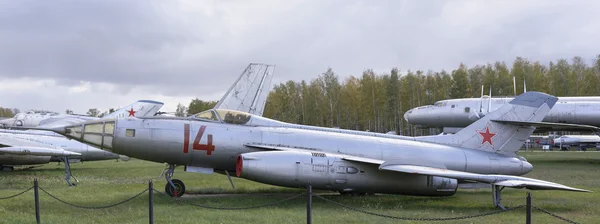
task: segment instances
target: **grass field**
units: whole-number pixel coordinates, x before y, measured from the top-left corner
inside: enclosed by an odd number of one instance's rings
[[[63,179],[63,165],[49,164],[31,169],[0,174],[0,198],[12,195],[32,186],[34,178],[38,178],[40,186],[62,199],[79,205],[96,206],[109,204],[124,200],[144,190],[149,179],[154,179],[155,188],[162,191],[166,182],[163,178],[157,178],[163,168],[163,164],[134,160],[127,162],[103,161],[71,165],[73,172],[80,181],[77,187],[67,187]],[[449,197],[420,197],[396,195],[352,196],[326,195],[327,198],[369,211],[390,215],[412,217],[448,217],[468,215],[493,211],[491,189],[467,190],[459,189],[456,195]],[[204,209],[178,203],[155,192],[154,214],[156,223],[306,223],[305,196],[276,206],[255,209],[234,211]],[[175,173],[175,177],[184,181],[188,192],[197,194],[182,198],[193,203],[227,207],[237,207],[263,204],[289,197],[305,190],[276,187],[234,178],[235,190],[231,188],[226,176],[217,174],[209,175],[184,172],[179,168]],[[526,176],[560,183],[579,188],[600,192],[600,152],[531,152],[521,154],[534,165],[534,170]],[[65,205],[40,192],[41,223],[148,223],[148,196],[145,194],[125,204],[113,208],[93,210],[76,208]],[[600,223],[600,194],[556,191],[533,191],[533,204],[570,219],[583,223]],[[313,197],[313,223],[396,223],[400,221],[353,212]],[[35,223],[34,194],[30,191],[18,197],[0,201],[0,223]],[[520,210],[486,217],[454,221],[449,223],[524,223],[525,209]],[[503,194],[503,204],[510,207],[525,204],[526,190],[504,189]],[[534,210],[533,223],[563,223],[562,221]],[[241,193],[238,195],[227,195],[205,196],[214,193]]]

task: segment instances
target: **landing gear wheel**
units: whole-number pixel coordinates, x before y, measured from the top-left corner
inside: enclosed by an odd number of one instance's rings
[[[165,190],[166,194],[172,197],[181,197],[185,192],[185,186],[184,184],[181,180],[175,179],[170,180],[172,181],[173,185],[172,185],[169,183],[168,182],[165,186]],[[172,186],[174,185],[175,187]]]

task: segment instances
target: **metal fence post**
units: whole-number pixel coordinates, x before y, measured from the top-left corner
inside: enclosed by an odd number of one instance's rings
[[[526,224],[531,224],[532,222],[532,208],[531,193],[529,192],[527,193],[526,202]]]
[[[308,183],[307,186],[307,220],[307,224],[312,224],[312,187],[310,183]]]
[[[38,178],[34,179],[34,192],[35,206],[36,220],[37,224],[40,224],[41,221],[40,216],[39,197],[39,193],[38,190],[39,186],[38,185],[38,181],[37,179]]]
[[[149,191],[148,189],[149,195],[149,223],[152,224],[154,223],[153,206],[153,183],[151,179],[149,182]]]

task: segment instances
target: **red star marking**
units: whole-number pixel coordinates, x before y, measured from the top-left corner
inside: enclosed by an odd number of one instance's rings
[[[137,112],[133,110],[133,108],[130,109],[132,110],[126,111],[129,112],[129,116],[135,116],[135,112]]]
[[[482,137],[482,145],[487,142],[488,143],[493,147],[492,139],[496,134],[497,133],[492,133],[489,131],[489,127],[486,127],[485,132],[478,132]]]

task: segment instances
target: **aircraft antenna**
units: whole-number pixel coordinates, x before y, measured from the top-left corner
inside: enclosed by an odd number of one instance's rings
[[[513,85],[514,95],[516,98],[516,79],[514,75],[513,77]]]
[[[488,114],[491,110],[492,98],[492,87],[490,84],[489,96],[488,107],[488,112],[487,110]]]
[[[482,85],[481,88],[481,97],[483,97],[484,91],[484,85]]]
[[[481,98],[479,113],[483,113],[483,109],[482,111],[484,100],[484,85],[482,85],[481,88]]]

